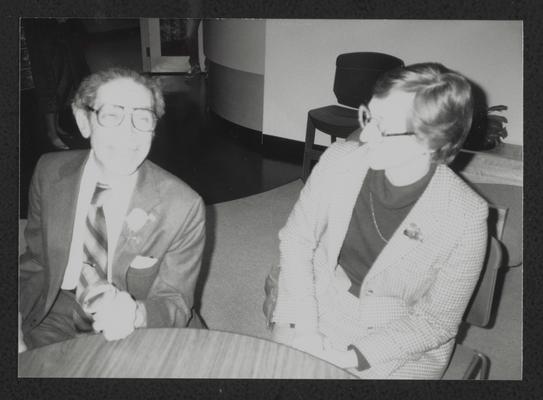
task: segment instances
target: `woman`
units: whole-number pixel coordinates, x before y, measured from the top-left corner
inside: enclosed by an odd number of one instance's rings
[[[471,124],[472,114],[471,86],[464,77],[435,62],[409,66],[389,72],[379,80],[367,108],[362,105],[359,112],[361,126],[360,143],[346,142],[334,144],[325,152],[309,178],[285,226],[280,232],[280,269],[277,300],[272,319],[274,340],[294,346],[327,360],[364,378],[423,379],[441,378],[453,349],[458,328],[480,273],[487,244],[487,204],[446,166],[460,150]]]

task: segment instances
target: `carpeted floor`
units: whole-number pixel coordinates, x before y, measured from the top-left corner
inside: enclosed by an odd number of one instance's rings
[[[301,179],[266,192],[236,200],[207,206],[207,235],[202,270],[195,299],[201,299],[200,313],[210,328],[242,333],[265,338],[269,337],[262,309],[264,298],[264,280],[272,265],[278,263],[279,256],[277,232],[284,225],[302,186]]]
[[[277,233],[284,224],[302,186],[302,182],[298,180],[269,191],[237,200],[208,206],[208,235],[203,266],[196,297],[199,301],[201,314],[211,329],[231,331],[268,338],[261,306],[264,299],[264,280],[271,266],[279,261],[278,240]],[[521,379],[522,331],[522,267],[504,269],[498,283],[499,298],[492,327],[488,329],[473,327],[462,327],[459,336],[464,344],[488,355],[491,361],[489,379],[501,379],[508,380]]]

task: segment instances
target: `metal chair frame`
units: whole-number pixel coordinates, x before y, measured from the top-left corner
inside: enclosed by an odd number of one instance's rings
[[[485,328],[490,322],[493,309],[495,288],[498,272],[502,266],[503,256],[503,251],[501,241],[491,236],[489,240],[489,245],[482,273],[464,317],[464,321],[469,324]],[[443,379],[459,379],[468,380],[473,379],[484,380],[488,379],[490,367],[490,360],[484,353],[470,348],[462,344],[456,344],[456,345],[448,367],[444,374]],[[461,377],[448,375],[449,370],[460,370],[459,357],[455,357],[457,352],[471,353],[471,359],[465,369]]]

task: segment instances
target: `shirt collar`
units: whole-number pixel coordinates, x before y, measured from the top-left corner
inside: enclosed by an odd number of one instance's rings
[[[120,177],[120,178],[112,181],[108,181],[101,179],[101,174],[100,169],[98,165],[94,151],[91,149],[90,153],[85,170],[88,175],[87,175],[92,181],[94,185],[99,181],[108,185],[114,190],[120,189],[124,189],[132,186],[136,183],[139,172],[139,167],[133,174]]]

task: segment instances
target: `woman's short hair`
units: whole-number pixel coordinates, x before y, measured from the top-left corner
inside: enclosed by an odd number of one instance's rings
[[[120,67],[115,67],[96,72],[88,76],[83,80],[75,93],[71,103],[73,110],[80,109],[86,109],[86,106],[93,106],[95,101],[98,89],[103,85],[117,79],[130,79],[148,89],[151,93],[153,100],[153,110],[159,119],[165,112],[165,105],[161,86],[157,80],[146,76],[129,69]]]
[[[433,162],[447,163],[451,162],[461,148],[470,130],[473,113],[473,105],[471,85],[465,77],[456,72],[450,70],[438,63],[419,63],[389,71],[380,78],[374,88],[373,95],[378,98],[386,97],[390,92],[397,90],[410,93],[415,93],[411,115],[408,124],[409,129],[413,131],[419,139],[426,141],[430,148],[434,150],[433,157]]]

